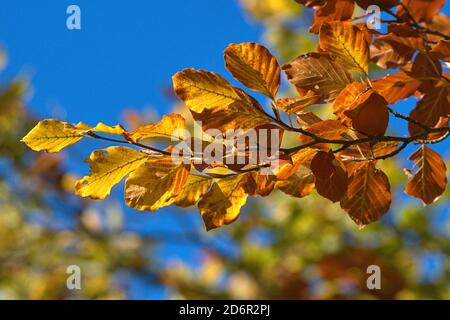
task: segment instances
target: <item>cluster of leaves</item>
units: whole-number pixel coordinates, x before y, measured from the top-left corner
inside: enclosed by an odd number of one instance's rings
[[[290,148],[280,148],[282,164],[272,176],[264,175],[259,170],[268,164],[259,161],[256,165],[227,165],[226,157],[236,157],[234,149],[224,156],[223,162],[211,165],[174,163],[171,157],[172,146],[162,150],[141,142],[150,139],[169,138],[194,142],[175,133],[187,126],[179,114],[165,115],[161,121],[129,131],[120,126],[110,126],[100,123],[94,127],[81,123],[74,125],[50,119],[42,121],[22,139],[29,147],[37,151],[56,152],[87,137],[136,146],[141,150],[122,146],[114,146],[93,152],[87,160],[91,167],[91,173],[77,182],[76,193],[84,198],[105,199],[112,187],[126,177],[125,192],[126,203],[135,209],[153,211],[171,204],[183,207],[197,204],[208,230],[234,222],[249,196],[266,196],[276,189],[295,197],[304,197],[316,189],[320,195],[339,204],[360,227],[377,220],[391,208],[391,192],[388,177],[377,166],[377,161],[393,157],[410,144],[421,144],[410,158],[417,168],[415,172],[407,171],[411,177],[405,189],[406,193],[430,205],[444,192],[447,184],[445,164],[441,156],[426,145],[442,141],[450,132],[450,81],[441,64],[450,59],[448,17],[438,13],[445,1],[429,1],[297,0],[300,4],[316,9],[310,31],[319,35],[318,51],[306,54],[281,67],[269,50],[256,43],[230,44],[225,51],[226,67],[235,78],[248,88],[270,98],[273,115],[268,112],[251,96],[216,73],[203,70],[186,69],[173,76],[174,91],[190,110],[194,119],[202,122],[203,130],[214,128],[224,133],[229,129],[247,130],[269,128],[297,134],[299,144]],[[371,4],[375,4],[395,20],[385,22],[388,30],[386,34],[370,29],[353,16],[356,4],[365,10]],[[277,99],[282,69],[299,93],[299,97]],[[406,120],[410,136],[391,136],[386,134],[391,116]],[[390,105],[410,96],[419,97],[419,101],[408,116],[398,113]],[[401,69],[396,73],[377,79],[369,79],[369,65],[372,61],[382,68]],[[316,105],[331,105],[335,118],[323,120],[307,108]],[[216,143],[212,136],[200,145]],[[193,154],[192,160],[203,155]],[[298,122],[293,124],[292,115]],[[247,150],[256,146],[246,146]]]

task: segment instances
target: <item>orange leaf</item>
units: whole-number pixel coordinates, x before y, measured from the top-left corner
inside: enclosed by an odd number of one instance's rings
[[[426,204],[430,204],[437,200],[437,199],[445,190],[447,182],[446,173],[446,166],[440,155],[425,145],[423,145],[408,158],[413,160],[418,169],[414,176],[409,181],[405,188],[404,192],[409,195],[421,199]]]
[[[272,99],[276,96],[280,85],[280,67],[275,57],[270,53],[268,49],[263,46],[256,43],[242,43],[240,44],[230,44],[225,51],[225,59],[227,68],[235,78],[249,88],[263,94]]]
[[[335,22],[324,23],[320,29],[319,40],[319,45],[322,50],[331,53],[339,58],[340,60],[348,70],[355,71],[368,76],[369,49],[367,42],[363,33],[355,26],[350,22],[333,21]]]
[[[361,227],[377,220],[389,210],[391,202],[391,196],[389,180],[383,172],[375,167],[375,163],[371,162],[366,162],[352,173],[347,191],[345,195],[341,200],[340,204],[342,209],[346,211],[352,219]]]
[[[433,18],[443,6],[446,0],[402,0],[403,3],[408,10],[410,14],[401,6],[399,5],[397,9],[397,14],[402,20],[409,21],[409,14],[413,17],[416,22],[431,22]]]
[[[421,83],[420,81],[409,76],[403,71],[401,71],[394,74],[383,77],[372,81],[372,86],[380,95],[384,97],[389,104],[393,104],[402,99],[407,98],[415,93],[418,89]]]

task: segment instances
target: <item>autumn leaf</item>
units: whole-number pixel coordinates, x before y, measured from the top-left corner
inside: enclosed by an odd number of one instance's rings
[[[181,207],[186,207],[194,205],[208,192],[212,183],[212,178],[207,176],[203,176],[192,174],[190,174],[187,179],[187,180],[182,189],[174,199],[174,205]]]
[[[368,74],[369,49],[363,33],[355,26],[350,22],[346,22],[334,21],[336,22],[324,23],[321,28],[319,35],[319,45],[322,50],[332,53],[339,58],[339,59],[348,70],[355,71],[367,76]]]
[[[303,129],[312,134],[323,139],[338,140],[342,138],[347,132],[349,128],[343,125],[340,121],[336,120],[325,120],[303,127]],[[313,141],[313,138],[305,135],[300,135],[300,141],[305,144],[309,142]]]
[[[92,199],[103,199],[110,194],[110,191],[113,186],[118,183],[126,176],[135,170],[144,163],[149,156],[148,154],[130,148],[114,146],[101,150],[94,151],[86,161],[90,164],[91,172],[89,176],[85,176],[77,182],[75,188],[76,194],[82,197],[88,197]]]
[[[431,53],[437,58],[446,61],[446,62],[450,62],[450,41],[448,40],[441,40],[432,48]]]
[[[349,179],[345,167],[342,162],[335,158],[332,152],[319,151],[314,157],[311,162],[311,169],[315,177],[316,181],[315,185],[316,189],[319,194],[333,202],[337,202],[345,195],[348,185]]]
[[[367,161],[351,174],[347,192],[340,202],[341,208],[346,211],[359,227],[362,227],[377,220],[389,210],[391,202],[391,196],[389,180],[385,174],[380,170],[376,168],[375,163],[371,161]]]
[[[443,6],[446,0],[401,0],[408,11],[405,10],[403,6],[399,5],[397,9],[397,15],[405,21],[409,20],[411,15],[413,19],[417,22],[431,22],[433,18]]]
[[[244,173],[221,179],[214,182],[210,190],[203,197],[198,204],[198,207],[205,224],[207,231],[216,228],[232,223],[238,218],[241,208],[246,202],[248,196],[254,186],[250,187],[248,184],[252,181],[249,173]]]
[[[173,113],[169,115],[164,115],[160,121],[156,123],[152,124],[145,125],[140,127],[135,130],[125,133],[132,141],[138,142],[142,140],[153,138],[160,138],[181,140],[184,139],[183,131],[186,127],[185,120],[181,115]]]
[[[386,100],[374,90],[371,89],[358,96],[353,105],[343,112],[347,116],[352,120],[352,127],[362,133],[373,136],[382,135],[384,134],[388,126],[389,118],[389,113]]]
[[[414,162],[417,170],[413,177],[408,182],[405,188],[404,192],[409,195],[422,200],[424,204],[431,204],[439,198],[445,190],[447,182],[446,173],[446,166],[440,155],[425,145],[423,145],[408,158]]]
[[[313,23],[310,28],[310,32],[314,33],[318,33],[322,25],[326,22],[347,20],[351,18],[353,14],[354,10],[354,0],[342,0],[338,1],[332,0],[328,0],[323,3],[317,6],[317,10],[315,12]]]
[[[327,53],[310,53],[305,55],[300,56],[290,63],[282,66],[282,68],[285,72],[289,81],[293,84],[302,95],[306,95],[309,90],[329,101],[333,100],[347,84],[351,83],[352,79],[350,75],[342,65]]]
[[[440,118],[450,115],[450,86],[440,86],[432,89],[424,95],[424,97],[417,103],[416,108],[411,111],[410,118],[428,127],[434,127],[439,122]],[[422,133],[424,129],[414,123],[410,122],[408,126],[410,134],[414,135]]]
[[[276,100],[276,105],[282,110],[287,113],[291,114],[295,113],[312,105],[321,102],[322,97],[318,95],[312,91],[308,91],[304,97],[298,98],[284,98]]]
[[[276,188],[289,195],[300,198],[309,195],[315,187],[315,178],[313,173],[310,168],[311,162],[317,151],[313,149],[308,148],[298,151],[292,155],[292,164],[284,165],[277,174],[278,180],[276,183]]]
[[[420,81],[407,75],[404,71],[401,71],[372,81],[372,86],[380,95],[384,97],[389,104],[393,104],[402,99],[408,98],[413,95],[418,90],[421,83]]]
[[[171,156],[157,156],[149,158],[136,170],[130,174],[126,181],[125,192],[125,199],[127,205],[138,210],[155,211],[162,207],[167,206],[178,200],[177,197],[181,194],[189,176],[190,168],[190,164],[186,164],[174,162]],[[188,190],[184,190],[186,193],[178,199],[180,205],[186,204],[193,199]]]
[[[333,112],[341,122],[345,125],[349,127],[351,126],[351,120],[344,112],[353,106],[357,98],[361,95],[368,90],[368,86],[361,82],[352,82],[345,87],[339,94],[336,98],[333,105]]]
[[[395,69],[408,63],[412,58],[416,51],[424,49],[424,43],[422,38],[418,36],[406,37],[399,36],[393,33],[390,33],[385,35],[379,36],[370,44],[370,60],[375,62],[380,67],[384,69]]]
[[[428,80],[432,79],[439,80],[442,73],[442,67],[440,63],[439,59],[438,59],[432,55],[421,53],[419,53],[416,57],[413,64],[412,69],[410,73],[411,76],[420,80]]]
[[[193,69],[188,69],[177,73],[173,78],[175,91],[191,111],[195,119],[203,122],[203,129],[215,128],[220,130],[235,129],[239,128],[244,130],[252,128],[259,125],[269,123],[272,121],[263,111],[257,102],[243,91],[233,87],[229,82],[217,74],[203,70],[197,71]]]
[[[225,59],[227,68],[235,78],[249,88],[265,95],[273,100],[277,94],[280,84],[280,68],[276,58],[274,58],[267,48],[256,43],[248,42],[250,43],[230,44],[225,51]]]
[[[52,153],[58,152],[67,147],[80,141],[83,137],[83,133],[72,129],[74,128],[67,123],[58,121],[53,119],[47,119],[39,122],[21,141],[25,143],[30,148],[35,151],[39,151],[43,150]]]

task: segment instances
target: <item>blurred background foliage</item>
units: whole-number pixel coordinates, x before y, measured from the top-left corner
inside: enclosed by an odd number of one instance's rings
[[[124,227],[122,205],[113,198],[100,204],[77,198],[72,195],[74,176],[66,169],[64,157],[29,152],[18,142],[35,122],[26,107],[27,79],[16,78],[0,85],[0,299],[106,299],[143,297],[134,291],[157,290],[169,298],[194,299],[360,299],[367,298],[390,299],[450,299],[449,239],[450,230],[449,191],[437,203],[425,208],[416,201],[403,197],[402,192],[407,177],[399,170],[402,164],[389,160],[380,164],[390,178],[395,197],[391,211],[380,221],[359,230],[337,205],[314,195],[303,199],[291,198],[276,191],[269,197],[250,201],[237,222],[206,236],[199,223],[186,223],[186,215],[199,222],[194,212],[173,212],[180,228],[176,233],[133,232]],[[315,50],[315,38],[306,31],[312,16],[292,0],[240,0],[243,13],[254,23],[263,24],[265,31],[264,41],[283,64],[300,54]],[[159,247],[178,242],[189,242],[196,251],[201,253],[200,261],[193,263],[173,256],[161,262],[152,255]],[[68,290],[66,286],[66,267],[72,264],[79,265],[83,271],[82,290]],[[381,266],[381,290],[368,290],[366,284],[368,266],[374,264]],[[123,120],[131,127],[140,125],[149,116],[137,111],[127,111]],[[0,70],[7,65],[6,53],[0,52]],[[183,107],[174,101],[174,109],[180,113]],[[286,96],[290,89],[285,86]]]

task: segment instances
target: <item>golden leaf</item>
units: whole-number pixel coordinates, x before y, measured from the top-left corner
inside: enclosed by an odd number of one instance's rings
[[[346,194],[340,201],[341,208],[346,211],[359,227],[362,227],[377,220],[389,210],[391,202],[391,196],[389,180],[383,172],[375,167],[375,163],[368,161],[358,166],[358,169],[354,171],[351,176]]]
[[[190,165],[176,163],[170,156],[157,157],[149,157],[144,163],[127,178],[125,189],[125,198],[127,205],[138,210],[155,211],[162,207],[167,206],[173,203],[181,192],[188,178],[190,170]]]
[[[417,168],[417,171],[412,178],[408,182],[405,188],[404,192],[409,195],[418,198],[422,200],[424,204],[430,204],[437,200],[442,194],[445,191],[447,182],[446,171],[446,166],[440,155],[425,145],[423,145],[408,158],[413,160]]]
[[[186,207],[191,206],[197,203],[200,199],[202,197],[207,193],[211,185],[212,181],[211,177],[196,175],[191,173],[188,177],[186,182],[181,191],[174,200],[174,204],[181,207]]]
[[[185,103],[193,115],[194,119],[199,120],[203,122],[203,129],[213,128],[221,130],[234,129],[241,129],[246,130],[272,121],[264,112],[255,99],[254,99],[241,90],[235,88],[227,81],[219,75],[214,73],[202,70],[198,71],[191,69],[186,69],[176,74],[173,78],[174,89],[176,93]]]
[[[184,139],[183,130],[179,129],[186,129],[185,119],[181,115],[173,113],[169,115],[164,115],[160,121],[156,123],[142,126],[125,134],[133,141],[137,142],[146,139],[153,138],[157,138],[176,139],[180,140]]]
[[[307,107],[320,102],[323,98],[312,91],[308,91],[303,97],[299,98],[284,98],[276,100],[276,105],[285,112],[290,114],[295,113]]]
[[[268,49],[263,46],[256,43],[248,42],[250,43],[230,44],[225,51],[225,56],[226,66],[233,76],[247,87],[263,94],[272,99],[274,99],[278,91],[280,84],[280,67],[275,57],[270,53]]]
[[[51,153],[59,152],[61,150],[79,141],[83,138],[83,133],[76,130],[66,122],[62,122],[52,119],[47,119],[39,122],[21,141],[23,142],[34,151],[39,151],[44,150]]]
[[[234,175],[230,177],[220,179],[214,183],[208,193],[205,194],[198,204],[199,209],[205,224],[207,231],[233,222],[238,218],[241,208],[246,202],[249,193],[251,193],[248,184],[250,180],[250,173],[243,173],[245,174]]]
[[[363,33],[355,26],[350,22],[333,21],[335,22],[324,23],[320,29],[319,38],[319,45],[322,50],[329,52],[337,56],[347,69],[350,70],[359,72],[367,76],[368,74],[369,49]]]
[[[88,197],[92,199],[103,199],[110,194],[110,191],[113,186],[118,183],[126,176],[135,170],[144,163],[149,156],[148,154],[126,147],[113,146],[102,150],[95,150],[86,161],[90,164],[91,172],[89,176],[85,176],[77,182],[75,187],[77,196]]]

